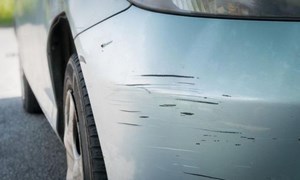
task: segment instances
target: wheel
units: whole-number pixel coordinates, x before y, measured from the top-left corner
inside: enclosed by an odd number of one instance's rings
[[[107,179],[106,171],[103,157],[92,111],[86,87],[80,65],[77,55],[73,55],[69,60],[66,68],[64,84],[64,114],[65,124],[64,143],[66,148],[68,169],[67,172],[67,179],[89,179],[93,180],[100,179]]]
[[[23,107],[26,112],[31,113],[42,113],[41,109],[37,101],[35,96],[32,91],[30,86],[24,73],[22,72],[21,72],[22,90],[22,95]]]

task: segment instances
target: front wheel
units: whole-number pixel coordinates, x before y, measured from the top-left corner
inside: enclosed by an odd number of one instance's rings
[[[106,171],[104,161],[95,123],[90,102],[79,61],[77,56],[73,54],[68,63],[66,69],[64,83],[64,114],[65,126],[64,143],[66,148],[68,169],[67,172],[67,179],[81,179],[79,180],[88,179],[94,180],[99,179],[107,179]]]

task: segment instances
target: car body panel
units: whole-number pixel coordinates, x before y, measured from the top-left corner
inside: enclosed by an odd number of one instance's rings
[[[74,35],[76,35],[91,26],[105,19],[126,9],[130,6],[129,2],[125,0],[93,0],[86,2],[88,1],[78,0],[68,0],[63,2],[65,2],[65,9],[70,23],[71,29]]]
[[[43,1],[37,0],[16,0],[16,32],[20,51],[19,51],[22,68],[35,95],[45,115],[54,129],[56,130],[57,112],[57,107],[50,73],[47,50],[48,35],[56,17],[63,13],[65,13],[70,23],[72,33],[74,38],[79,33],[84,30],[108,17],[125,9],[131,4],[124,0],[112,0],[108,1],[102,0],[93,0],[88,2],[77,0],[47,0]]]
[[[132,6],[130,9],[96,26],[77,37],[75,41],[91,102],[105,160],[108,176],[112,179],[269,179],[300,179],[300,134],[299,130],[300,122],[300,70],[300,24],[296,22],[254,21],[184,17],[150,12]]]

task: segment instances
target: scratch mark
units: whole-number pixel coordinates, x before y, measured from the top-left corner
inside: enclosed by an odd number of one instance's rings
[[[277,140],[277,138],[272,138],[273,140]],[[299,140],[300,142],[300,139],[298,139]]]
[[[119,111],[130,113],[139,113],[141,111],[135,111],[125,110],[121,110]]]
[[[149,118],[149,116],[140,116],[138,117],[144,119]]]
[[[226,180],[224,179],[215,177],[201,174],[192,173],[186,172],[182,172],[185,174],[191,175],[195,176],[202,177],[209,179],[222,180]]]
[[[162,107],[173,107],[177,105],[175,104],[163,104],[158,106]]]
[[[104,48],[113,42],[114,41],[109,41],[109,42],[101,44],[101,48]]]
[[[194,115],[194,113],[186,112],[181,112],[181,115],[188,115],[189,116]]]
[[[232,96],[225,94],[221,95],[224,97],[232,97]]]
[[[138,124],[126,123],[118,122],[118,124],[120,124],[132,126],[142,126]]]
[[[196,84],[194,83],[182,82],[176,82],[179,84],[194,85]]]
[[[148,86],[152,84],[125,84],[125,86],[131,86],[129,87],[140,86]]]
[[[144,87],[137,87],[144,90],[149,94],[151,94],[151,91]]]
[[[186,99],[177,99],[175,100],[182,101],[191,102],[198,103],[209,104],[213,105],[217,105],[220,103],[205,101],[196,100]]]
[[[183,163],[183,167],[192,168],[197,169],[201,168],[200,167],[188,165],[184,165]]]
[[[235,144],[235,146],[241,146],[241,144]]]
[[[86,61],[84,57],[83,56],[79,56],[79,61],[84,63],[85,65],[86,63]]]
[[[173,148],[168,147],[164,147],[154,146],[156,147],[151,147],[149,148],[164,150],[178,151],[185,152],[195,152],[195,151],[183,149]]]
[[[217,130],[213,130],[201,128],[194,128],[197,129],[210,132],[222,133],[229,134],[243,134],[241,132],[231,131],[227,131]],[[207,134],[206,136],[208,136]]]
[[[140,76],[147,77],[167,77],[182,78],[189,78],[193,79],[195,77],[191,76],[178,75],[164,74],[145,74]]]
[[[239,138],[251,140],[255,140],[255,138],[251,137],[242,136]]]

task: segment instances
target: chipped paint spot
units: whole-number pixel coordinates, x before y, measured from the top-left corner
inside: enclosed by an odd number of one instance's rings
[[[220,103],[205,101],[196,100],[186,99],[177,99],[175,100],[182,101],[191,102],[196,103],[200,103],[213,105],[217,105]]]
[[[158,106],[162,107],[175,107],[177,105],[175,104],[163,104]]]
[[[164,74],[145,74],[140,76],[147,77],[166,77],[181,78],[189,78],[193,79],[195,77],[191,76],[178,75]]]
[[[142,126],[138,124],[128,123],[118,122],[118,124],[126,125],[133,126]]]
[[[201,177],[209,179],[221,180],[225,180],[226,179],[211,176],[200,174],[195,173],[183,172],[184,174],[188,174],[189,175]]]
[[[190,116],[194,115],[194,113],[186,112],[181,112],[181,115],[185,115]]]
[[[196,145],[200,145],[200,143],[196,143]]]

